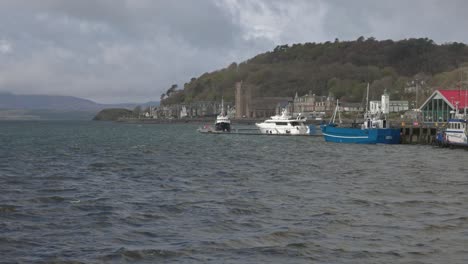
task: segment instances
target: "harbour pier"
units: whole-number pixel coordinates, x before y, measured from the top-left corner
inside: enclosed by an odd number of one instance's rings
[[[445,122],[402,122],[398,125],[401,131],[401,144],[434,144],[435,142],[438,130],[445,128],[446,124]]]

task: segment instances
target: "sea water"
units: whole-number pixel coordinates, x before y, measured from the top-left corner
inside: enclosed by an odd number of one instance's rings
[[[318,137],[296,137],[198,134],[194,124],[151,125],[98,122],[18,122],[0,122],[0,263],[322,263],[468,263],[468,152],[417,145],[356,145],[329,143]]]

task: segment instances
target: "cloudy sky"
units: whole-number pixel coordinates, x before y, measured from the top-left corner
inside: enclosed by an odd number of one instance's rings
[[[98,0],[0,0],[0,92],[8,91],[19,94],[40,94],[71,95],[90,99],[104,103],[158,101],[161,93],[175,83],[180,87],[192,77],[224,67],[233,62],[241,62],[259,53],[271,50],[277,45],[296,43],[333,41],[336,37],[342,40],[354,40],[361,36],[395,40],[413,37],[428,37],[439,43],[458,41],[468,43],[468,15],[468,0],[394,0],[390,1],[366,0]]]

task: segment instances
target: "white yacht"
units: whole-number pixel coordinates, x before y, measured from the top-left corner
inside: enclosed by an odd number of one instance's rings
[[[256,123],[256,125],[259,129],[261,133],[266,134],[280,134],[301,135],[308,135],[308,128],[305,124],[306,119],[300,115],[296,118],[294,118],[290,115],[289,115],[287,110],[283,108],[281,115],[271,116],[271,118],[261,123]]]

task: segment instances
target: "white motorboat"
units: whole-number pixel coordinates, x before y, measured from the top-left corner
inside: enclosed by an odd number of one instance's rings
[[[308,135],[308,126],[305,125],[306,119],[300,115],[294,119],[291,115],[289,115],[287,110],[283,108],[281,115],[275,115],[261,123],[256,123],[256,125],[259,129],[261,133],[266,134],[279,134],[302,135]]]

